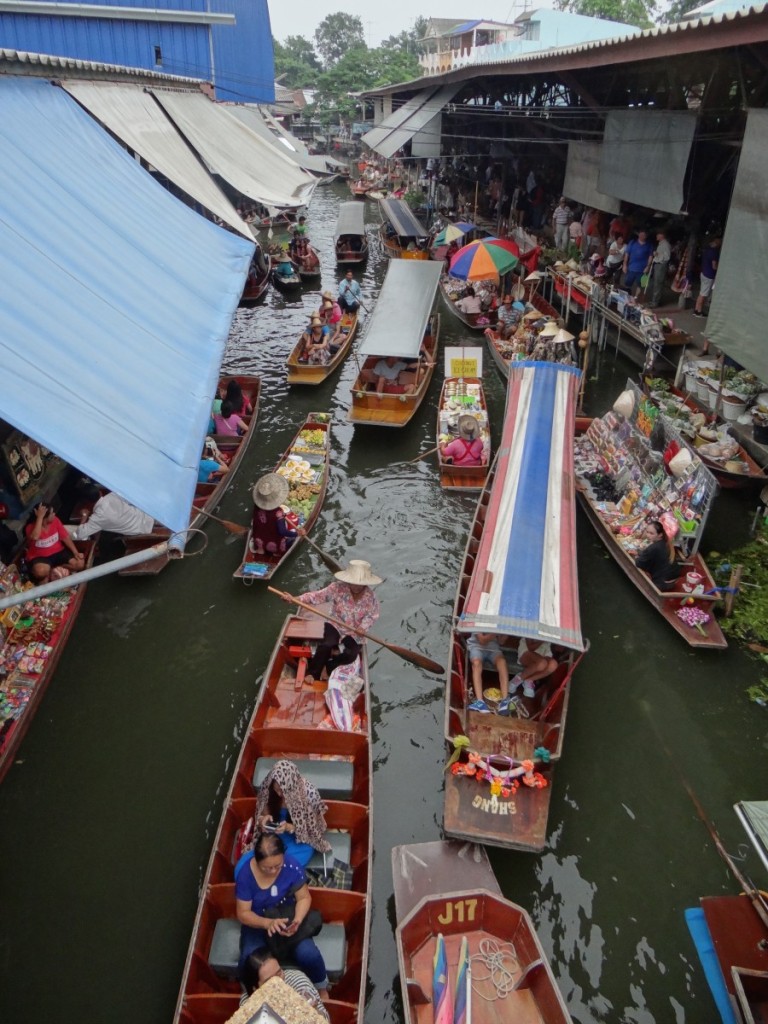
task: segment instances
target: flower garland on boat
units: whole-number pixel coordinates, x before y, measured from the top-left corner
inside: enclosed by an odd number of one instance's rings
[[[466,736],[456,736],[454,740],[454,751],[448,763],[447,767],[453,775],[463,775],[474,778],[480,782],[489,782],[491,796],[511,797],[518,791],[521,783],[530,788],[543,789],[549,784],[541,773],[535,770],[535,762],[548,763],[551,759],[550,751],[545,747],[535,747],[533,759],[527,759],[518,762],[506,755],[498,754],[485,755],[468,749],[469,741]],[[506,766],[502,768],[494,766],[491,761],[507,761]],[[467,750],[467,763],[459,760],[462,749]]]

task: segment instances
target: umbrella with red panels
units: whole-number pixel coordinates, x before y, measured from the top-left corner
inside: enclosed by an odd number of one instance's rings
[[[460,249],[450,262],[450,276],[469,281],[492,280],[498,281],[501,276],[511,271],[519,261],[519,248],[514,242],[495,238],[487,238],[473,241]]]

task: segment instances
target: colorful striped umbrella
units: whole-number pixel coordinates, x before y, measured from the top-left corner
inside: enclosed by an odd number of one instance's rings
[[[437,246],[448,243],[462,237],[475,229],[475,225],[468,222],[458,222],[449,224],[435,237],[433,245]]]
[[[454,999],[453,1024],[471,1024],[471,1007],[470,1003],[471,971],[468,939],[465,934],[462,939],[459,956]]]
[[[441,932],[437,937],[433,966],[432,1002],[433,1008],[433,1024],[453,1024],[453,1015],[451,1003],[451,995],[448,984],[448,969],[444,938]]]
[[[489,280],[498,281],[500,276],[512,270],[519,261],[519,248],[514,242],[495,238],[488,238],[474,241],[461,248],[450,262],[450,276],[470,281]]]

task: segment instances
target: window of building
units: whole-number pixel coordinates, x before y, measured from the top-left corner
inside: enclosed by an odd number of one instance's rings
[[[154,50],[155,66],[162,66],[163,61],[162,56],[162,51],[160,45],[154,45]]]

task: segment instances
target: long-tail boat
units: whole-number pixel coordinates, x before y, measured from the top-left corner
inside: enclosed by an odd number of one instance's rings
[[[260,377],[249,375],[229,375],[221,379],[220,385],[234,379],[239,383],[244,394],[250,401],[252,412],[241,417],[249,429],[241,436],[211,435],[220,452],[229,457],[229,470],[215,483],[197,483],[190,513],[190,529],[201,529],[209,523],[205,513],[213,513],[231,484],[250,444],[257,419],[261,384]],[[127,554],[148,548],[172,536],[168,529],[156,523],[151,533],[137,536],[126,536],[122,538]],[[173,556],[167,554],[121,571],[118,575],[156,575],[164,569]]]
[[[240,304],[251,305],[259,301],[264,295],[269,285],[272,266],[271,256],[267,253],[262,253],[257,246],[258,255],[254,257],[241,295]]]
[[[585,647],[580,626],[576,556],[573,469],[573,427],[580,375],[577,369],[559,364],[522,362],[512,367],[501,443],[477,507],[465,553],[455,601],[448,670],[445,730],[449,758],[444,797],[444,827],[447,835],[503,847],[532,851],[544,849],[554,766],[561,756],[571,679]],[[530,698],[513,694],[516,713],[504,716],[470,710],[472,673],[467,650],[467,635],[478,632],[498,635],[510,667],[516,663],[519,637],[549,643],[558,666]],[[485,673],[482,687],[499,688],[498,675]]]
[[[446,490],[455,490],[468,493],[482,490],[490,467],[491,440],[487,408],[482,379],[473,377],[449,377],[444,380],[438,405],[437,424],[438,463],[441,487]],[[444,427],[450,427],[451,420],[458,421],[459,416],[468,414],[474,416],[479,426],[479,437],[483,442],[482,464],[465,466],[457,465],[443,455],[442,446],[448,436]]]
[[[285,505],[300,519],[300,524],[307,533],[311,531],[319,515],[326,495],[330,465],[330,418],[328,413],[309,413],[303,425],[278,461],[273,471],[287,478],[290,489]],[[241,562],[233,577],[249,584],[256,580],[270,580],[301,544],[303,538],[300,534],[285,551],[280,553],[254,552],[249,529]]]
[[[352,388],[352,403],[347,418],[350,423],[393,427],[403,427],[411,420],[425,398],[434,373],[439,337],[440,317],[432,311],[441,269],[440,264],[434,262],[410,263],[396,261],[389,264],[382,288],[356,356],[358,360],[358,373]],[[390,356],[403,361],[419,361],[408,378],[415,390],[410,393],[378,393],[371,373],[379,360]]]
[[[397,948],[406,1024],[432,1024],[436,1020],[482,1024],[570,1024],[571,1019],[529,915],[524,909],[503,897],[484,849],[471,843],[432,842],[394,847],[392,852]],[[494,979],[503,975],[507,983],[498,988]]]
[[[321,276],[322,270],[319,254],[309,242],[307,242],[307,256],[312,257],[312,261],[306,266],[302,260],[294,258],[293,263],[302,281],[306,283],[319,280]]]
[[[242,991],[236,978],[240,927],[235,915],[234,853],[238,831],[256,812],[255,790],[277,759],[293,760],[305,777],[317,786],[328,805],[326,836],[338,861],[352,867],[351,889],[311,887],[312,906],[322,914],[324,927],[315,939],[325,959],[331,984],[327,1008],[333,1024],[363,1024],[371,911],[372,801],[369,685],[364,652],[361,672],[365,685],[354,706],[356,731],[340,731],[329,725],[324,683],[303,681],[309,646],[322,638],[324,622],[317,615],[287,617],[262,683],[225,802],[205,876],[174,1017],[174,1024],[223,1024],[237,1011]],[[308,866],[323,869],[322,855],[318,854]]]
[[[379,201],[383,220],[380,231],[380,240],[384,253],[392,259],[431,260],[431,255],[428,249],[419,247],[428,238],[429,232],[416,217],[405,200],[387,198]]]
[[[286,360],[287,372],[287,380],[289,384],[296,384],[317,385],[322,383],[335,372],[349,355],[358,325],[358,313],[345,312],[340,323],[341,335],[339,348],[327,364],[313,364],[301,361],[304,345],[302,334]]]
[[[337,264],[341,266],[356,265],[360,264],[367,259],[369,249],[365,225],[365,209],[357,202],[344,202],[340,204],[336,227],[334,233],[334,248]]]

